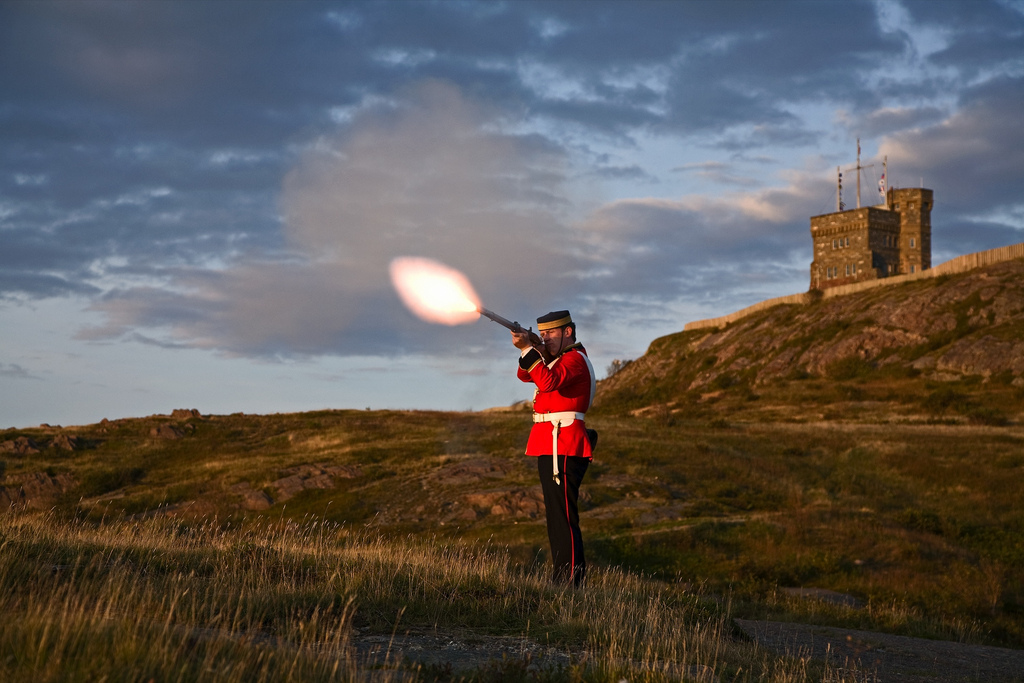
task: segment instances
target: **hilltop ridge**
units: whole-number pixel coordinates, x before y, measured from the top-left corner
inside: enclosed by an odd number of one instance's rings
[[[1000,396],[1013,399],[1008,403],[1001,399],[987,412],[1019,408],[1024,378],[1024,259],[1015,259],[959,273],[915,280],[832,298],[811,297],[808,304],[779,305],[747,315],[721,328],[691,329],[654,340],[643,356],[599,384],[599,400],[603,410],[638,409],[660,404],[671,409],[685,403],[700,403],[730,392],[750,400],[786,388],[796,381],[810,380],[811,391],[804,398],[820,403],[830,387],[857,384],[861,390],[846,398],[865,398],[872,385],[886,387],[885,400],[901,403],[926,401],[935,392],[968,396],[977,417],[985,412],[983,404]]]

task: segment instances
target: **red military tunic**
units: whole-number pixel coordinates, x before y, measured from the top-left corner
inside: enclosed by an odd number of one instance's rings
[[[576,343],[566,349],[548,366],[537,351],[532,349],[521,357],[518,377],[524,382],[533,382],[537,388],[534,401],[534,412],[539,414],[566,412],[584,413],[588,410],[593,400],[596,381],[592,366],[582,345]],[[558,438],[558,455],[583,457],[593,459],[591,445],[587,437],[583,420],[577,419],[570,424],[561,428]],[[552,455],[553,439],[552,435],[553,425],[549,422],[536,422],[531,431],[526,450],[528,456]]]

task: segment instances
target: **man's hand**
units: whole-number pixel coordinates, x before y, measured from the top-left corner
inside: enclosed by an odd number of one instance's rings
[[[514,347],[521,350],[533,347],[528,332],[515,332],[511,332]]]

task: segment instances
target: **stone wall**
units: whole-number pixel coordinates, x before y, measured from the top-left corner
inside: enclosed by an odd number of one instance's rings
[[[894,285],[907,282],[965,272],[992,264],[1024,257],[1024,242],[1013,245],[957,257],[935,267],[915,273],[894,276],[833,287],[824,290],[819,294],[823,299],[850,294],[878,287]],[[779,305],[809,303],[814,295],[806,292],[766,300],[724,316],[687,323],[684,327],[684,331],[721,327],[754,313]]]

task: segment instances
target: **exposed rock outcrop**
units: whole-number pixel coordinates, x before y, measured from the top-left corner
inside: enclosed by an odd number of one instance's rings
[[[155,426],[150,429],[150,435],[158,438],[172,440],[184,438],[186,436],[194,433],[195,429],[194,425],[190,424],[174,424],[166,423]]]
[[[281,471],[282,477],[272,482],[270,486],[275,489],[277,495],[275,502],[287,500],[305,489],[333,489],[336,485],[336,479],[353,479],[362,476],[361,468],[354,465],[337,465],[320,463],[292,467]]]
[[[77,437],[68,435],[62,433],[55,437],[51,443],[50,446],[55,449],[69,451],[74,451],[79,449],[81,444],[79,439]]]
[[[26,455],[40,453],[40,446],[33,440],[25,436],[21,436],[16,438],[0,442],[0,453],[8,453],[16,455]]]
[[[249,482],[242,482],[231,487],[231,492],[241,497],[243,509],[250,510],[263,510],[267,509],[273,505],[273,499],[265,491],[253,489]]]
[[[489,479],[501,479],[506,475],[509,469],[509,463],[505,460],[497,458],[476,457],[466,460],[459,460],[443,464],[439,469],[433,472],[422,486],[429,488],[437,485],[450,486],[458,486],[479,483]]]
[[[362,470],[357,465],[339,465],[324,463],[299,465],[281,470],[279,478],[269,483],[266,488],[272,490],[272,494],[262,489],[257,489],[247,480],[231,486],[230,491],[241,498],[243,508],[249,510],[264,510],[279,502],[287,501],[302,491],[313,489],[327,490],[336,488],[338,479],[354,479],[362,476]]]
[[[543,513],[544,506],[542,492],[539,486],[527,488],[501,489],[475,492],[464,496],[464,500],[476,513],[477,517],[489,515],[519,517],[536,518]]]
[[[42,472],[36,472],[13,482],[6,486],[0,486],[0,510],[12,507],[18,508],[43,509],[50,507],[61,494],[75,486],[77,482],[70,474],[64,473],[52,475]]]
[[[905,373],[924,372],[936,379],[957,379],[973,375],[986,379],[998,375],[1005,381],[1024,385],[1024,260],[1016,259],[958,274],[864,291],[805,304],[783,305],[748,315],[723,328],[695,329],[654,340],[646,354],[599,384],[598,406],[605,397],[657,395],[661,401],[686,392],[722,389],[738,382],[754,387],[794,376],[830,376],[853,369],[902,369]]]

